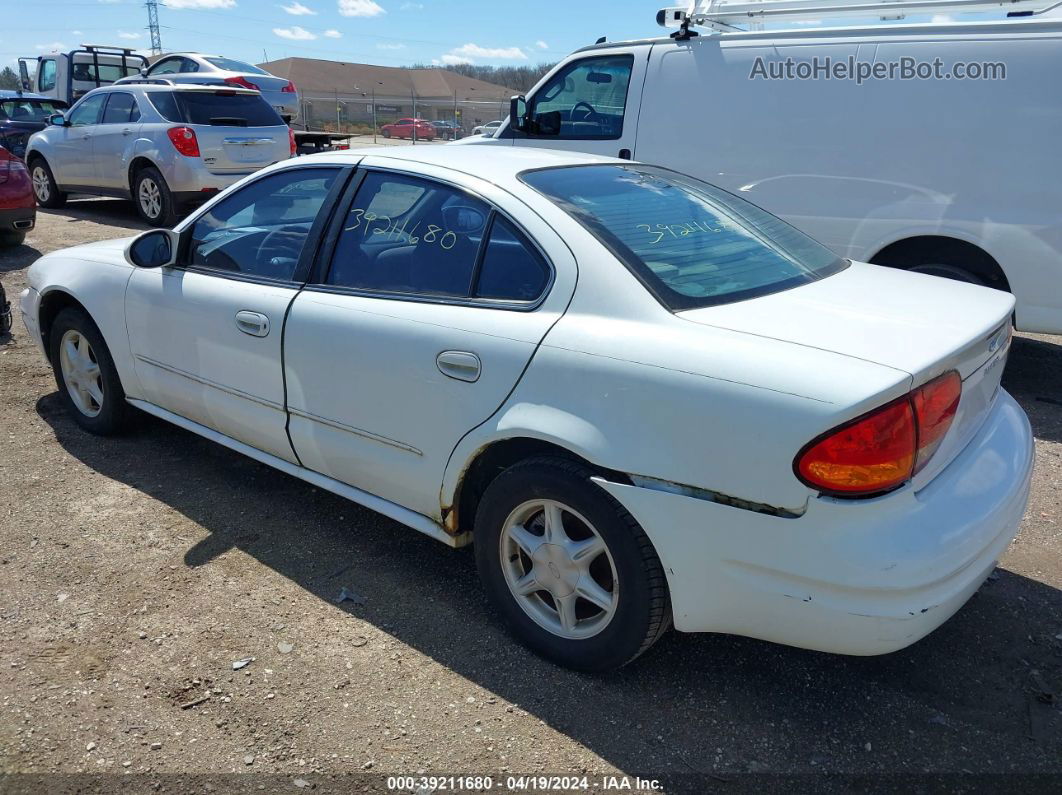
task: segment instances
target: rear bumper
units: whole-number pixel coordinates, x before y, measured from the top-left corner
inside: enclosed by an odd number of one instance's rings
[[[598,481],[635,516],[655,545],[668,579],[676,627],[680,630],[726,632],[822,651],[859,655],[882,654],[900,649],[927,635],[954,614],[980,586],[1017,532],[1029,494],[1034,449],[1030,426],[1021,408],[1003,391],[980,430],[955,460],[918,493],[910,487],[874,500],[856,501],[815,498],[799,518],[782,518],[652,489]]]
[[[6,208],[0,208],[0,231],[4,232],[13,231],[24,232],[33,229],[35,225],[36,209],[35,204],[28,207]]]

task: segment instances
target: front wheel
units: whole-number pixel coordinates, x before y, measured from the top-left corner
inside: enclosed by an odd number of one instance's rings
[[[386,129],[382,131],[382,134],[384,138],[388,139],[392,136],[391,135],[390,131]]]
[[[133,196],[139,216],[151,226],[167,228],[171,227],[176,223],[177,217],[176,203],[162,174],[155,168],[149,166],[138,171],[133,181]]]
[[[474,537],[477,565],[488,597],[514,635],[537,653],[557,663],[577,670],[600,671],[621,667],[647,650],[669,628],[671,615],[665,576],[653,546],[633,517],[606,492],[591,481],[591,472],[578,463],[559,458],[536,458],[515,465],[500,474],[485,491],[476,515]]]

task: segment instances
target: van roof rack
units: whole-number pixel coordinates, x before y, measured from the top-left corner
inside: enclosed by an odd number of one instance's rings
[[[657,14],[657,23],[663,27],[679,29],[672,36],[678,40],[698,35],[689,28],[696,26],[722,31],[739,31],[741,24],[759,25],[766,21],[802,22],[852,18],[898,21],[909,15],[929,15],[961,13],[983,13],[997,8],[1008,10],[1007,17],[1027,17],[1039,15],[1062,6],[1061,0],[692,0],[687,6],[663,8]]]

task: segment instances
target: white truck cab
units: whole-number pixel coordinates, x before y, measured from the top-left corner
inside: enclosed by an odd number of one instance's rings
[[[72,51],[18,58],[22,89],[61,100],[72,106],[81,96],[98,87],[111,84],[124,77],[138,75],[148,64],[148,59],[128,48],[86,44]]]
[[[526,97],[513,97],[510,117],[494,137],[469,143],[571,149],[665,165],[728,189],[782,217],[848,258],[955,278],[1013,292],[1017,299],[1016,324],[1022,330],[1062,334],[1062,159],[1057,154],[1062,126],[1056,79],[1062,67],[1062,4],[1044,9],[1049,0],[1018,0],[1007,5],[1010,15],[975,21],[929,21],[936,8],[946,13],[983,9],[999,3],[932,0],[890,2],[874,13],[911,14],[911,20],[847,24],[855,6],[844,0],[718,0],[692,4],[702,12],[665,8],[657,21],[679,28],[671,37],[592,45],[575,52],[544,77]],[[773,16],[798,23],[785,29],[741,30],[738,25]]]

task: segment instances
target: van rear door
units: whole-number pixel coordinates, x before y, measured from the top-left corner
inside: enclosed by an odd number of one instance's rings
[[[527,99],[527,131],[510,130],[507,122],[496,136],[499,140],[510,139],[514,145],[577,151],[631,159],[635,156],[639,108],[651,44],[602,48],[576,53],[544,79]]]

